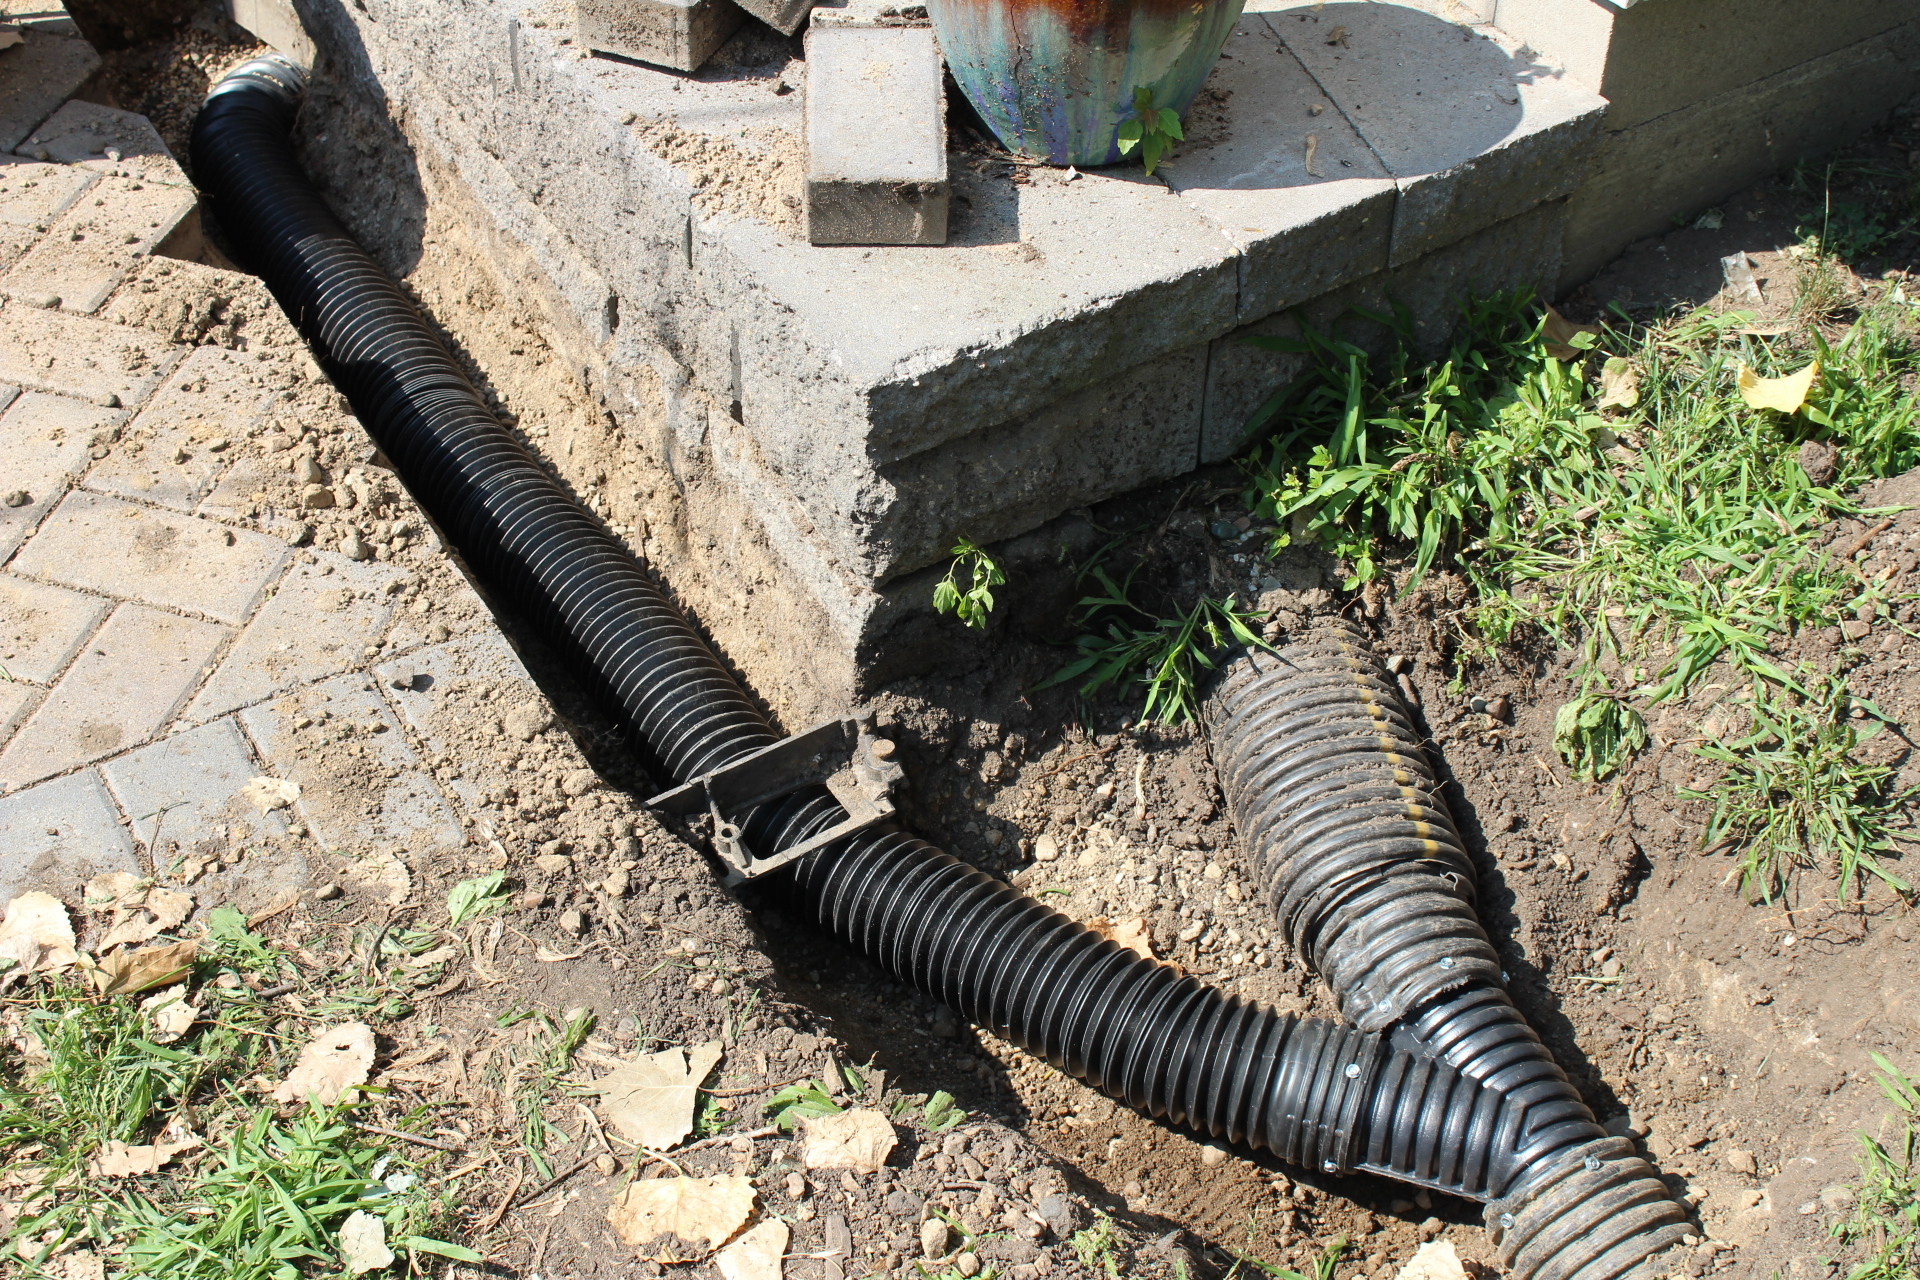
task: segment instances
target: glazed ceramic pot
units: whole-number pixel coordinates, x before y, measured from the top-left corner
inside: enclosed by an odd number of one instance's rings
[[[1134,115],[1135,89],[1150,88],[1155,108],[1169,107],[1183,116],[1211,71],[1243,8],[1244,0],[929,0],[928,9],[950,71],[979,115],[1009,152],[1059,165],[1098,166],[1121,161],[1116,132]]]

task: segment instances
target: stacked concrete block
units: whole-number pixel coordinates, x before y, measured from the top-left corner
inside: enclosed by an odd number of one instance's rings
[[[811,27],[806,38],[807,66],[804,127],[807,155],[805,206],[808,239],[814,245],[940,245],[947,240],[950,191],[947,156],[943,62],[931,28],[924,19],[903,20],[891,7],[882,12],[841,9]]]
[[[314,58],[314,46],[291,0],[228,0],[229,15],[234,23],[274,49],[303,67],[312,67]]]
[[[682,72],[694,72],[738,29],[747,13],[731,0],[576,0],[576,28],[578,41],[593,52],[615,55]]]
[[[1669,229],[1672,218],[1690,216],[1748,184],[1841,145],[1920,89],[1920,11],[1908,0],[1547,0],[1498,0],[1495,22],[1539,52],[1541,59],[1609,100],[1603,133],[1587,178],[1570,200],[1563,288],[1585,280],[1633,240]]]

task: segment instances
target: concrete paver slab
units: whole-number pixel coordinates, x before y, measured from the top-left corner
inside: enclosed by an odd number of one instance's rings
[[[0,151],[12,151],[34,129],[74,93],[101,65],[100,58],[84,39],[35,30],[0,63]]]
[[[511,781],[511,769],[498,757],[511,743],[491,728],[521,708],[535,708],[544,715],[548,704],[514,650],[497,630],[491,630],[420,650],[375,669],[384,693],[398,708],[429,751],[449,758],[442,779],[471,810],[482,811],[484,793]],[[395,687],[397,678],[412,673],[404,688]]]
[[[370,874],[394,873],[382,860],[452,851],[466,843],[461,824],[410,746],[393,713],[363,674],[340,676],[240,712],[241,723],[262,754],[270,774],[295,781],[303,791],[296,807],[321,847],[372,862]]]
[[[112,407],[135,406],[142,402],[182,353],[155,334],[56,311],[34,310],[10,301],[0,313],[0,381],[14,382],[28,388],[63,394]]]
[[[146,182],[185,186],[188,180],[147,116],[77,100],[67,102],[45,120],[17,150],[20,154],[46,158],[96,171],[124,174]]]
[[[18,572],[64,584],[198,613],[232,624],[243,621],[288,554],[285,542],[263,535],[79,490],[69,495],[17,557],[12,567]]]
[[[65,165],[35,162],[0,167],[0,226],[44,229],[79,197],[98,175],[88,170]]]
[[[806,35],[806,219],[809,242],[818,245],[938,245],[947,240],[949,197],[943,61],[930,26],[815,25]]]
[[[206,495],[216,479],[242,449],[248,432],[262,417],[273,391],[260,376],[258,364],[250,357],[206,345],[188,355],[132,421],[128,441],[90,472],[87,487],[189,511]]]
[[[1326,96],[1289,50],[1275,45],[1263,18],[1256,14],[1241,20],[1207,86],[1230,95],[1233,127],[1216,142],[1199,134],[1165,167],[1170,185],[1186,203],[1206,216],[1241,253],[1238,319],[1250,322],[1386,268],[1391,238],[1395,184],[1376,156],[1340,112],[1329,110]]]
[[[190,188],[107,177],[83,195],[53,221],[46,236],[0,276],[0,294],[35,305],[49,305],[43,300],[57,297],[62,311],[87,315],[97,310],[133,269],[141,257],[156,250],[183,231],[183,225],[196,218],[192,232],[197,233],[197,196]]]
[[[85,883],[96,875],[120,870],[137,875],[145,873],[141,859],[97,773],[88,771],[0,798],[0,901],[30,890],[48,891],[77,907]]]
[[[201,721],[252,704],[296,686],[347,671],[361,660],[365,646],[378,642],[393,608],[391,588],[403,580],[404,572],[385,565],[356,563],[335,552],[314,552],[310,564],[296,564],[280,581],[273,596],[259,609],[222,664],[187,712],[188,720]]]
[[[26,493],[28,501],[17,508],[0,504],[0,560],[11,554],[60,501],[74,479],[88,466],[90,449],[97,434],[114,432],[128,416],[123,412],[64,397],[29,392],[15,400],[0,417],[0,488]]]
[[[9,681],[0,683],[0,745],[4,743],[13,730],[35,706],[42,691],[34,686],[26,683]]]
[[[610,53],[685,72],[697,70],[744,21],[745,12],[730,0],[580,0],[576,8],[578,38],[583,46],[598,52]]]
[[[225,718],[170,737],[107,762],[100,768],[112,793],[131,820],[134,838],[145,848],[160,879],[195,873],[213,859],[233,865],[213,871],[194,893],[200,903],[231,902],[249,909],[268,900],[277,901],[304,885],[308,874],[307,860],[287,838],[289,823],[282,809],[263,814],[240,793],[250,780],[263,772],[234,719]],[[270,852],[263,851],[261,841],[270,841]]]
[[[117,608],[0,755],[0,787],[17,788],[143,742],[166,723],[197,682],[227,631],[213,624],[127,603]]]
[[[0,664],[14,680],[25,680],[44,685],[52,683],[111,605],[109,601],[61,588],[0,573]]]

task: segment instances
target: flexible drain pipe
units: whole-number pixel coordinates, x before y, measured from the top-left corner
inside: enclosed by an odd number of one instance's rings
[[[1149,1115],[1325,1172],[1370,1171],[1487,1200],[1593,1174],[1579,1162],[1543,1170],[1538,1154],[1562,1116],[1495,1072],[1474,1075],[1475,1055],[1458,1062],[1366,1027],[1296,1019],[1213,989],[1122,948],[899,829],[881,825],[804,856],[791,880],[806,912],[895,975],[971,1020]],[[212,198],[239,257],[258,272],[412,492],[478,574],[540,629],[632,724],[659,774],[682,782],[772,743],[775,733],[630,553],[577,505],[493,416],[404,295],[339,225],[302,172],[288,135],[305,83],[294,64],[274,56],[242,64],[214,87],[193,128],[195,177]],[[756,808],[742,825],[748,846],[770,854],[832,827],[845,815],[824,789],[814,788]],[[1561,1267],[1564,1250],[1520,1254],[1515,1275],[1604,1280],[1615,1271]],[[1539,1238],[1564,1235],[1563,1223],[1543,1219]]]
[[[1278,654],[1243,651],[1221,668],[1205,710],[1220,783],[1262,889],[1298,954],[1325,977],[1344,1015],[1362,1029],[1390,1031],[1392,1045],[1524,1104],[1535,1123],[1506,1178],[1479,1187],[1504,1265],[1530,1275],[1597,1278],[1618,1275],[1683,1239],[1688,1214],[1626,1140],[1609,1138],[1503,990],[1499,958],[1475,911],[1475,873],[1443,800],[1411,716],[1357,626],[1331,619]]]

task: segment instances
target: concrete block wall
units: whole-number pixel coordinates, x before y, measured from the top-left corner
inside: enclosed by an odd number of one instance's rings
[[[1569,206],[1563,289],[1586,280],[1634,240],[1669,229],[1672,218],[1692,216],[1747,184],[1838,146],[1920,90],[1920,6],[1904,0],[1497,0],[1491,19],[1569,77],[1606,97],[1609,105],[1590,173]]]

